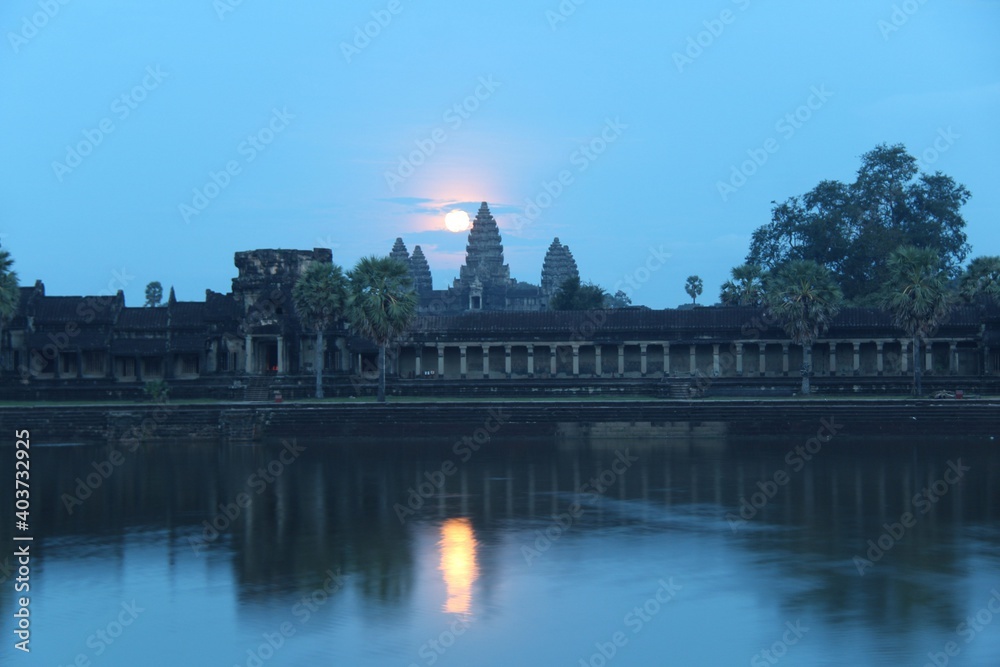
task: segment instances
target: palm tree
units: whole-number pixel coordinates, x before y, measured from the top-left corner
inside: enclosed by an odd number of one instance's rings
[[[913,363],[915,392],[918,396],[922,394],[919,346],[921,340],[932,334],[947,318],[954,300],[954,293],[950,290],[947,269],[939,253],[933,249],[918,248],[914,246],[901,246],[891,254],[887,262],[888,279],[883,288],[880,299],[880,306],[890,313],[896,325],[904,330],[913,340]]]
[[[980,296],[984,296],[990,299],[995,303],[1000,304],[1000,256],[982,256],[972,259],[959,281],[959,290],[962,296],[971,301]]]
[[[760,266],[753,264],[744,264],[731,269],[731,279],[726,281],[722,286],[719,300],[725,305],[760,306],[763,302],[766,273]]]
[[[302,274],[294,286],[292,292],[293,303],[303,326],[314,331],[316,335],[314,367],[315,371],[315,388],[316,398],[324,398],[322,382],[324,335],[342,315],[347,299],[347,283],[341,267],[337,265],[313,262]]]
[[[688,295],[692,297],[692,304],[696,303],[697,297],[703,293],[703,282],[701,278],[696,275],[692,275],[687,278],[685,286],[685,290]]]
[[[145,307],[156,307],[160,305],[163,293],[162,284],[158,281],[154,281],[147,284],[145,292]]]
[[[417,295],[413,290],[408,266],[401,261],[387,257],[370,256],[361,258],[349,274],[347,313],[352,326],[358,333],[370,339],[379,346],[378,368],[379,372],[378,401],[385,402],[385,358],[387,345],[404,331],[416,313]]]
[[[12,270],[14,262],[8,251],[0,248],[0,370],[4,368],[3,343],[3,327],[13,316],[18,309],[20,297],[19,284],[16,272]]]
[[[803,348],[802,379],[801,393],[807,397],[811,391],[809,379],[812,369],[812,345],[814,340],[825,332],[843,304],[843,295],[831,271],[826,267],[811,260],[792,260],[778,267],[768,278],[765,295],[766,308],[781,322],[786,333]]]

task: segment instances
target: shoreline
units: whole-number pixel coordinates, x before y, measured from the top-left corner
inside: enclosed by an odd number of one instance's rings
[[[471,433],[486,422],[502,424],[505,434],[552,436],[582,427],[590,433],[603,432],[610,438],[631,428],[645,429],[653,438],[700,431],[705,434],[790,435],[814,433],[822,420],[835,420],[855,435],[915,435],[1000,436],[1000,398],[928,399],[870,397],[866,398],[812,398],[696,399],[689,400],[643,399],[423,400],[391,400],[385,404],[359,400],[268,402],[38,404],[0,406],[0,427],[6,430],[28,429],[36,443],[99,441],[126,443],[169,440],[202,440],[254,441],[282,437],[360,437],[413,436],[423,430],[444,438]]]

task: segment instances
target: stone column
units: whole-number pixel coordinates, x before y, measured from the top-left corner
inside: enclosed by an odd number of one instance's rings
[[[876,341],[876,346],[877,354],[876,365],[877,375],[882,376],[884,372],[884,352],[883,348],[884,344],[884,341]]]
[[[689,347],[689,373],[693,376],[697,373],[696,358],[696,345],[692,343]]]
[[[836,341],[831,341],[829,344],[829,354],[830,358],[829,363],[829,376],[835,376],[837,372],[837,345]]]
[[[991,351],[989,346],[984,346],[983,369],[983,375],[991,375],[992,373],[991,363],[990,356],[990,351]]]
[[[550,373],[552,377],[557,377],[557,344],[554,343],[549,346],[550,354]]]
[[[908,367],[910,358],[909,342],[900,340],[901,352],[901,374],[907,374],[909,371]]]
[[[624,374],[625,367],[624,362],[624,345],[619,343],[618,348],[618,374],[621,378]]]
[[[511,379],[512,374],[511,345],[505,345],[505,374],[507,379]]]
[[[933,344],[931,341],[927,341],[924,346],[925,352],[925,372],[929,374],[933,371],[932,357],[932,348]]]
[[[640,373],[642,377],[645,377],[647,373],[647,343],[640,343]]]
[[[142,365],[141,360],[143,359],[139,356],[137,354],[134,358],[135,368],[135,377],[138,382],[142,382],[143,378],[142,371]]]
[[[758,363],[759,375],[762,377],[766,375],[766,343],[762,341],[758,341],[758,354],[759,358]]]
[[[415,367],[414,376],[418,378],[422,375],[422,359],[423,345],[419,344],[414,348],[415,358]]]
[[[787,376],[789,371],[789,343],[783,343],[782,346],[782,372],[784,376]]]
[[[853,374],[856,376],[860,375],[860,341],[852,341],[853,349]]]
[[[277,336],[277,373],[282,375],[285,371],[284,356],[284,341],[283,336]]]
[[[579,345],[574,343],[572,347],[573,363],[573,376],[578,378],[579,374]]]
[[[721,373],[720,367],[720,363],[719,344],[713,344],[713,377],[719,377]]]
[[[957,341],[950,341],[949,346],[949,370],[951,375],[957,375],[958,373]]]
[[[736,372],[738,376],[743,376],[743,343],[735,343],[736,351]]]
[[[83,357],[82,350],[78,349],[76,352],[76,375],[78,379],[83,377]],[[57,358],[57,367],[59,361]]]
[[[669,377],[670,373],[670,343],[663,343],[663,368],[665,377]]]
[[[598,344],[594,344],[595,352],[595,375],[599,377],[602,375],[602,345]]]
[[[490,348],[488,344],[484,344],[482,348],[483,350],[483,377],[487,380],[490,376]]]
[[[444,377],[444,363],[445,359],[444,350],[444,346],[438,343],[437,348],[437,375],[440,379]]]
[[[460,379],[466,379],[467,375],[467,345],[459,345],[460,355]]]
[[[530,343],[527,347],[527,371],[529,377],[534,377],[534,345]]]
[[[245,337],[245,369],[246,373],[251,374],[254,372],[253,357],[253,340],[251,335],[247,334]]]

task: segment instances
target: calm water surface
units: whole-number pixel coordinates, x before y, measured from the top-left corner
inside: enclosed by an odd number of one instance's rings
[[[426,438],[235,445],[175,443],[122,451],[124,462],[86,498],[85,478],[112,455],[109,445],[33,446],[32,459],[34,543],[31,657],[13,651],[13,579],[7,578],[0,596],[4,638],[0,663],[46,665],[345,665],[356,666],[503,665],[920,665],[924,664],[1000,665],[1000,443],[957,437],[916,442],[892,438],[859,440],[841,432],[811,456],[803,439],[747,439],[685,428],[567,425],[561,438],[495,438],[479,450]],[[5,500],[0,537],[9,546],[12,509]]]

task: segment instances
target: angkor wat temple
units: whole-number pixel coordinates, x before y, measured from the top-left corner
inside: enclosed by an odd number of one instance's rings
[[[434,290],[429,265],[419,245],[414,247],[412,257],[407,251],[402,238],[397,238],[389,256],[409,264],[415,290],[420,297],[420,313],[457,314],[480,311],[497,311],[534,312],[548,310],[549,300],[569,277],[579,277],[577,265],[568,247],[555,238],[547,251],[542,268],[540,286],[511,279],[509,266],[504,263],[503,246],[498,226],[487,205],[483,202],[472,224],[466,249],[466,260],[452,286],[444,290]]]
[[[511,279],[497,225],[484,202],[469,233],[466,261],[450,288],[434,290],[426,259],[417,245],[410,256],[399,238],[391,253],[409,264],[421,312],[388,357],[395,390],[418,393],[446,386],[463,393],[501,386],[561,387],[587,391],[613,386],[647,386],[701,378],[717,391],[727,387],[796,386],[803,352],[763,310],[749,307],[709,307],[655,310],[640,307],[566,312],[548,310],[548,301],[565,278],[578,273],[569,249],[554,239],[546,256],[538,286]],[[19,309],[0,337],[0,388],[3,396],[122,396],[138,394],[147,380],[167,380],[175,394],[243,397],[246,386],[282,387],[289,395],[307,395],[311,389],[315,336],[302,329],[291,300],[291,289],[309,262],[332,262],[331,250],[269,250],[237,252],[231,293],[207,291],[204,302],[177,301],[172,289],[165,307],[128,307],[121,291],[112,296],[47,296],[42,281],[21,289]],[[882,310],[849,307],[839,314],[826,334],[813,343],[813,383],[818,391],[890,391],[905,387],[911,374],[911,343]],[[1000,310],[992,304],[958,306],[924,347],[921,363],[929,386],[1000,386]],[[351,333],[344,324],[326,336],[322,370],[330,386],[329,395],[358,393],[358,380],[374,373],[376,350],[372,343]]]

